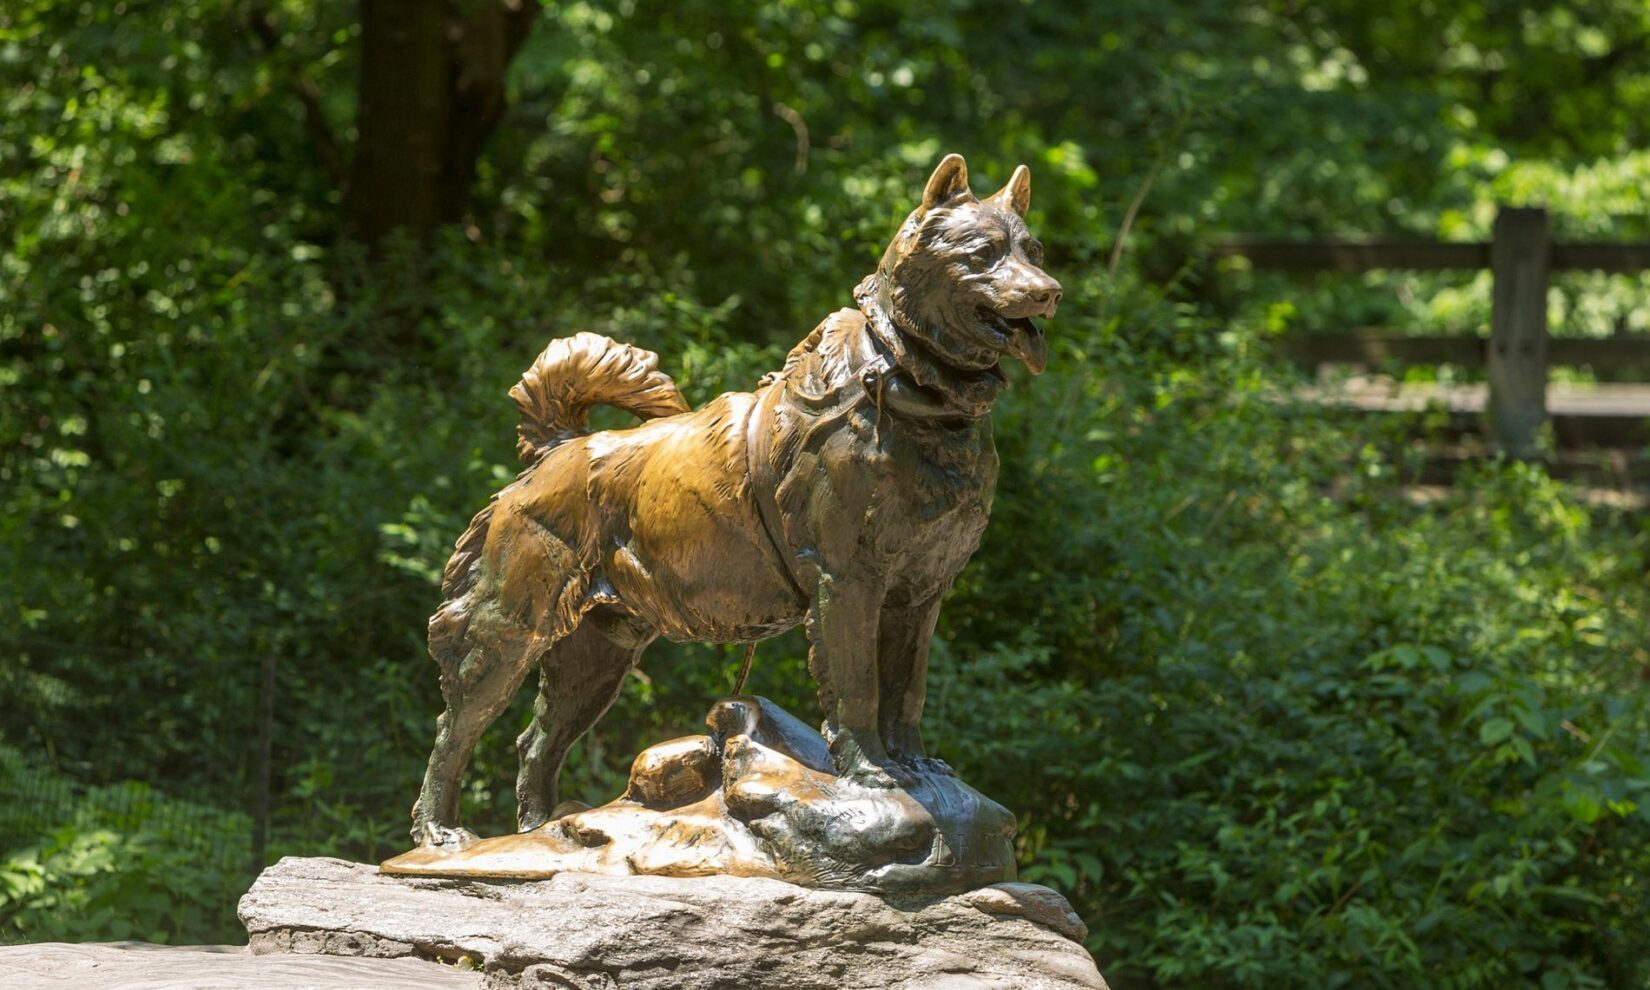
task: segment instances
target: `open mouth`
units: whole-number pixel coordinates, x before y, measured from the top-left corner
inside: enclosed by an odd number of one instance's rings
[[[1046,344],[1043,330],[1028,317],[1008,317],[982,307],[977,310],[983,326],[998,338],[996,343],[1001,350],[1020,360],[1034,373],[1041,373],[1047,365]]]

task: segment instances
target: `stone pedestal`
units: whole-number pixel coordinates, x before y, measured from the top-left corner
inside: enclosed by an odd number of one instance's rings
[[[1001,990],[1106,988],[1094,962],[1081,945],[1086,929],[1061,896],[1047,887],[1007,882],[949,896],[907,897],[805,888],[771,878],[632,876],[562,873],[543,881],[385,876],[375,867],[332,859],[286,858],[264,872],[239,904],[253,954],[308,953],[381,958],[412,957],[480,968],[484,987],[577,990],[671,990],[835,988]]]

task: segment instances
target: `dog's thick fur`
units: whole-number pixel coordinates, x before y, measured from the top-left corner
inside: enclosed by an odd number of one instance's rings
[[[694,413],[650,353],[588,333],[551,343],[512,392],[523,414],[519,449],[529,467],[470,523],[444,573],[445,602],[430,621],[429,640],[446,704],[414,817],[415,841],[445,845],[468,841],[458,824],[460,778],[475,742],[537,664],[541,681],[532,723],[519,739],[518,822],[523,831],[545,823],[556,804],[556,782],[566,751],[608,708],[651,639],[754,643],[805,621],[827,736],[840,771],[873,786],[898,786],[914,774],[950,772],[924,753],[920,732],[927,650],[942,596],[979,544],[991,505],[998,467],[987,413],[1006,381],[998,362],[1008,353],[1040,372],[1046,360],[1042,334],[1029,317],[1053,315],[1061,286],[1041,270],[1041,248],[1025,227],[1030,174],[1022,165],[1003,189],[982,201],[969,192],[964,160],[952,154],[941,162],[877,268],[856,290],[857,307],[829,315],[753,393],[725,393]],[[586,411],[597,403],[616,405],[647,421],[632,429],[589,433]]]

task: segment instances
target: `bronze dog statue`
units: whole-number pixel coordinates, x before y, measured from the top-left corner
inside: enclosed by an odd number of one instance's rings
[[[926,756],[920,734],[928,648],[942,597],[979,544],[991,507],[998,467],[988,413],[1007,380],[998,363],[1007,353],[1039,373],[1046,363],[1045,341],[1032,316],[1053,316],[1062,287],[1042,270],[1042,249],[1026,228],[1030,172],[1022,164],[1002,190],[982,200],[970,193],[963,158],[947,155],[877,267],[854,291],[858,306],[828,316],[753,393],[727,393],[692,412],[652,354],[587,332],[551,342],[511,393],[523,412],[518,449],[528,467],[474,518],[444,570],[444,603],[429,622],[429,649],[438,664],[445,707],[412,822],[416,843],[463,846],[472,836],[458,827],[461,777],[474,745],[537,663],[541,680],[532,723],[519,739],[518,822],[524,832],[550,820],[564,755],[613,703],[628,672],[654,637],[721,643],[756,642],[805,622],[830,751],[845,777],[887,788],[950,769]],[[647,421],[631,429],[590,433],[586,413],[595,404],[612,404]]]

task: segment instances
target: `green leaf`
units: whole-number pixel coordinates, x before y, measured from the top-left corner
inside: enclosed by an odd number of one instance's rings
[[[1515,726],[1512,720],[1504,717],[1494,717],[1484,722],[1481,726],[1479,732],[1479,738],[1484,744],[1491,745],[1501,743],[1511,736]]]

